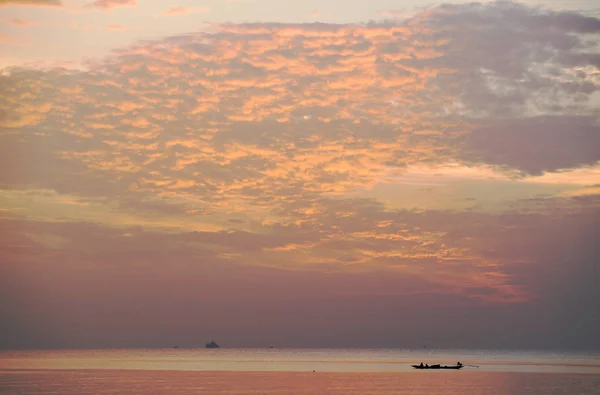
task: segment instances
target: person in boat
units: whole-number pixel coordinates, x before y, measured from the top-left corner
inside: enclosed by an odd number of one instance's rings
[[[425,367],[428,368],[430,366],[427,364],[425,364]]]
[[[424,367],[423,362],[421,362],[419,366],[422,368]]]
[[[463,365],[460,361],[458,362],[457,363],[458,366],[462,366]]]

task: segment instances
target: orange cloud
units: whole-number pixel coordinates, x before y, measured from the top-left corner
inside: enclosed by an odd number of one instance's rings
[[[17,45],[19,44],[19,40],[12,36],[4,34],[0,34],[0,42],[5,44],[12,45]]]
[[[10,20],[10,23],[15,26],[38,26],[40,22],[32,20],[27,20],[16,18]]]
[[[122,31],[127,30],[127,28],[123,26],[114,24],[109,24],[111,25],[107,25],[107,29],[113,31]]]

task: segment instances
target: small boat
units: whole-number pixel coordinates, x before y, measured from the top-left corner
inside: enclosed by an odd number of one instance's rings
[[[212,341],[211,341],[207,343],[206,343],[205,347],[208,348],[220,348],[220,347],[214,340]]]
[[[457,370],[463,368],[464,366],[463,364],[455,365],[446,365],[442,366],[442,365],[437,364],[435,365],[411,365],[413,368],[418,369],[452,369]]]

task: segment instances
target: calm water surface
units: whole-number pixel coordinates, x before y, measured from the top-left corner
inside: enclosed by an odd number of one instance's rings
[[[574,352],[440,350],[378,350],[230,349],[152,349],[138,350],[75,350],[7,351],[0,352],[0,394],[174,394],[333,394],[523,394],[600,394],[600,353]],[[460,371],[416,371],[409,366],[414,362],[452,364],[459,360],[468,366]]]

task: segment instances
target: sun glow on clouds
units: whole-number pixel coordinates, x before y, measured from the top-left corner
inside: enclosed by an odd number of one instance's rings
[[[596,45],[579,34],[598,35],[598,20],[573,14],[545,13],[511,3],[486,5],[443,6],[393,22],[352,25],[304,24],[223,24],[210,34],[194,34],[141,43],[80,72],[14,69],[2,78],[0,125],[2,129],[1,176],[5,221],[92,222],[111,228],[140,226],[152,232],[169,234],[169,242],[193,254],[200,243],[217,266],[221,261],[294,270],[394,273],[400,279],[419,278],[438,292],[492,301],[516,302],[536,297],[510,270],[521,261],[535,261],[535,251],[518,254],[498,252],[503,242],[522,230],[521,212],[550,199],[566,215],[578,215],[597,208],[598,161],[600,157],[597,112],[585,103],[599,88]],[[530,219],[530,226],[561,226],[543,211]],[[105,9],[137,3],[133,1],[96,1],[95,6]],[[184,14],[186,9],[174,6],[167,15]],[[141,240],[126,229],[128,243]],[[580,205],[573,197],[583,197],[590,204]],[[53,239],[51,248],[68,245]],[[538,72],[536,66],[543,62],[548,68]],[[39,236],[32,241],[48,246]]]

